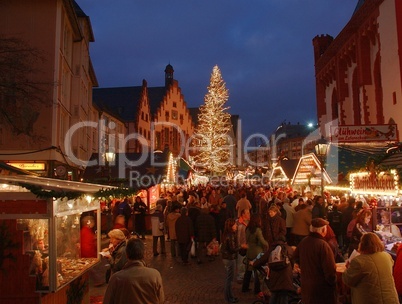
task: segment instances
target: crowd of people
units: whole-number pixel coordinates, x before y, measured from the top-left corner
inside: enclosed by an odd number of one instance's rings
[[[220,252],[226,273],[224,298],[227,303],[236,303],[240,299],[234,294],[232,284],[236,281],[242,284],[241,292],[254,292],[258,298],[269,299],[269,303],[282,304],[288,303],[291,295],[299,294],[304,304],[326,303],[339,303],[339,283],[350,288],[351,303],[399,303],[398,296],[402,295],[402,277],[395,274],[402,272],[402,249],[398,248],[398,254],[394,259],[385,251],[381,238],[374,231],[372,218],[373,214],[368,205],[351,197],[334,200],[307,192],[302,194],[290,189],[280,189],[249,187],[215,187],[209,185],[193,187],[188,189],[180,188],[161,194],[151,218],[154,257],[160,254],[166,255],[165,240],[170,241],[170,256],[180,258],[182,265],[189,265],[190,256],[194,258],[195,263],[201,264],[217,258],[208,254],[208,247],[213,242],[220,243]],[[285,257],[289,261],[282,269],[271,269],[269,262],[272,252],[276,251],[279,245],[286,253]],[[382,229],[386,229],[400,237],[400,229],[389,224],[389,214],[385,211],[380,215],[383,225]],[[346,267],[340,282],[336,272],[336,263],[345,263]],[[135,231],[139,238],[144,237],[145,227],[135,223]],[[142,198],[137,198],[134,205],[135,215],[143,214],[139,207]],[[295,289],[294,277],[300,277],[301,289]],[[354,251],[361,255],[350,260],[349,258]],[[115,238],[113,230],[109,234],[112,243]],[[130,259],[126,253],[126,265],[130,263]],[[111,279],[119,272],[114,270]],[[119,270],[125,270],[127,266],[122,266]],[[364,289],[370,289],[370,293],[365,293]],[[128,228],[125,223],[121,229]],[[122,241],[127,242],[127,236]]]

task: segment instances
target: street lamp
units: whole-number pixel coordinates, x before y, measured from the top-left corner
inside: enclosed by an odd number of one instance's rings
[[[321,169],[321,197],[324,198],[324,165],[325,159],[329,150],[330,145],[328,141],[322,136],[315,146],[315,152],[320,161]]]
[[[110,151],[105,153],[105,158],[106,164],[108,171],[108,179],[110,182],[111,178],[111,167],[110,165],[111,163],[114,164],[116,154],[113,152]]]

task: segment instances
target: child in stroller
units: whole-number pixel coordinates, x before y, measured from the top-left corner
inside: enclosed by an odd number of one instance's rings
[[[270,304],[292,304],[301,303],[300,286],[300,273],[292,270],[294,264],[292,259],[293,249],[284,242],[280,242],[286,249],[290,261],[287,265],[280,269],[271,269],[268,266],[268,262],[271,251],[279,244],[275,243],[268,251],[260,255],[254,260],[249,263],[264,277],[264,282],[271,294],[267,295],[265,292],[262,299],[253,302],[253,304],[261,303]]]

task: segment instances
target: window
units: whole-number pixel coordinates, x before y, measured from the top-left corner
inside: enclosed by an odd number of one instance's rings
[[[178,118],[178,112],[176,110],[172,110],[172,119],[177,120]]]
[[[176,108],[177,108],[177,103],[175,102],[173,102],[173,107]]]

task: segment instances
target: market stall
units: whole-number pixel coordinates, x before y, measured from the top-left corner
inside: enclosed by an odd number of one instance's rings
[[[291,184],[291,181],[294,175],[298,162],[298,160],[292,160],[282,160],[281,161],[278,166],[274,167],[269,177],[271,184],[274,188],[279,187],[285,187]]]
[[[299,191],[301,193],[308,191],[310,191],[314,194],[321,194],[321,185],[325,186],[332,183],[332,181],[326,170],[321,168],[321,163],[317,157],[314,153],[310,153],[305,155],[301,157],[296,168],[294,175],[292,179],[292,188]]]
[[[32,176],[6,176],[0,175],[0,235],[0,284],[1,288],[0,303],[43,303],[89,303],[88,284],[88,276],[87,271],[99,262],[100,240],[100,205],[97,197],[92,197],[101,189],[107,189],[113,187]]]
[[[369,170],[350,174],[350,184],[351,194],[358,200],[362,201],[371,208],[373,213],[372,220],[373,230],[384,240],[387,249],[391,254],[395,254],[395,244],[402,242],[401,234],[402,226],[402,196],[399,187],[399,176],[396,170],[381,171],[377,172],[374,167]]]

